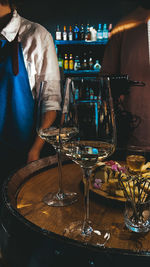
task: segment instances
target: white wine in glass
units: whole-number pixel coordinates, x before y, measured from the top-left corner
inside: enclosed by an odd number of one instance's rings
[[[40,137],[55,148],[58,158],[58,187],[59,187],[57,192],[49,192],[43,199],[44,203],[50,206],[66,206],[72,204],[78,200],[77,192],[67,192],[63,190],[63,184],[62,177],[63,179],[62,171],[61,148],[62,147],[60,135],[61,121],[63,117],[64,95],[64,81],[56,81],[42,81],[40,85],[39,95],[38,99],[37,108],[37,132]],[[64,142],[69,139],[69,134],[67,138]],[[52,90],[53,87],[56,90]]]
[[[68,96],[68,111],[65,117],[62,128],[72,128],[76,129],[76,132],[68,142],[62,142],[63,152],[72,160],[76,163],[79,164],[83,171],[84,191],[84,220],[73,222],[64,229],[64,235],[68,237],[101,246],[104,246],[110,237],[110,232],[101,228],[100,226],[95,225],[89,217],[90,210],[89,207],[89,183],[92,169],[98,162],[106,159],[115,152],[116,144],[116,130],[112,99],[111,94],[108,77],[102,78],[84,78],[73,78],[68,81],[69,86],[66,90],[66,94]],[[92,99],[90,93],[92,90]]]

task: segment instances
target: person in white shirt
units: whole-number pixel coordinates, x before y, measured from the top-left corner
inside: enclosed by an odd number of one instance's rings
[[[35,123],[34,115],[35,104],[38,93],[39,84],[41,80],[52,81],[60,81],[60,76],[59,67],[53,39],[50,33],[41,25],[30,21],[20,16],[17,11],[15,0],[0,0],[0,163],[2,167],[0,169],[1,177],[5,176],[12,170],[23,164],[39,159],[41,151],[44,145],[44,140],[37,136],[35,131],[32,130]],[[48,126],[54,121],[56,114],[56,110],[60,109],[60,96],[56,86],[54,86],[53,89],[55,97],[55,101],[47,102],[47,117],[45,122]]]
[[[106,47],[102,64],[101,74],[114,75],[114,74],[123,75],[127,74],[130,80],[143,82],[146,86],[131,86],[125,95],[120,97],[120,105],[123,110],[123,116],[126,112],[128,116],[125,121],[121,117],[118,130],[121,145],[126,147],[124,148],[134,147],[150,153],[150,107],[149,103],[150,95],[150,1],[146,0],[141,0],[139,6],[133,11],[119,21],[112,31],[110,39]],[[121,91],[122,87],[117,89]]]

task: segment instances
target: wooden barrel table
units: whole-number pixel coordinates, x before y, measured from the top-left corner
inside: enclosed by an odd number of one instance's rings
[[[2,224],[4,235],[4,243],[2,249],[3,256],[7,265],[11,267],[46,267],[50,266],[54,267],[61,266],[67,267],[72,266],[101,266],[101,263],[105,263],[105,266],[120,266],[122,263],[127,265],[133,263],[138,266],[150,263],[150,232],[143,234],[134,233],[125,228],[123,215],[124,207],[124,203],[109,199],[90,192],[90,217],[93,222],[101,226],[101,228],[110,230],[111,235],[110,240],[106,243],[105,247],[100,247],[93,244],[82,242],[64,237],[64,230],[71,222],[83,219],[84,209],[82,174],[81,168],[75,163],[68,161],[64,161],[63,166],[63,187],[65,191],[77,192],[79,197],[78,201],[71,205],[63,207],[50,207],[43,202],[43,197],[50,191],[54,192],[58,190],[58,181],[57,158],[54,156],[44,158],[29,164],[20,169],[10,176],[4,185],[3,190]]]

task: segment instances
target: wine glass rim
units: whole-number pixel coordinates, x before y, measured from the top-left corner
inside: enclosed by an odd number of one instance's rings
[[[128,147],[127,148],[127,153],[128,151],[139,152],[143,152],[144,154],[145,150],[141,147],[139,146],[135,146],[133,145]]]

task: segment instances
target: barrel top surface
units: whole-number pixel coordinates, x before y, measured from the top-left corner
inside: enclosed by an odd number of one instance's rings
[[[70,162],[63,163],[63,187],[64,191],[68,191],[77,192],[79,197],[78,201],[71,205],[63,207],[50,207],[43,202],[43,197],[50,192],[58,192],[58,173],[57,164],[51,165],[53,162],[47,160],[43,169],[43,160],[39,161],[36,163],[28,165],[14,174],[8,182],[8,198],[14,209],[16,209],[20,216],[27,221],[43,230],[45,230],[50,233],[53,233],[63,238],[64,234],[64,229],[72,222],[79,220],[83,220],[84,214],[84,207],[82,175],[82,170],[77,164]],[[106,244],[106,249],[112,249],[135,254],[150,255],[150,232],[143,234],[134,233],[125,228],[123,215],[124,207],[123,203],[119,204],[115,201],[111,201],[109,200],[91,193],[90,196],[90,218],[94,223],[98,225],[103,229],[108,229],[111,234],[110,240]]]

